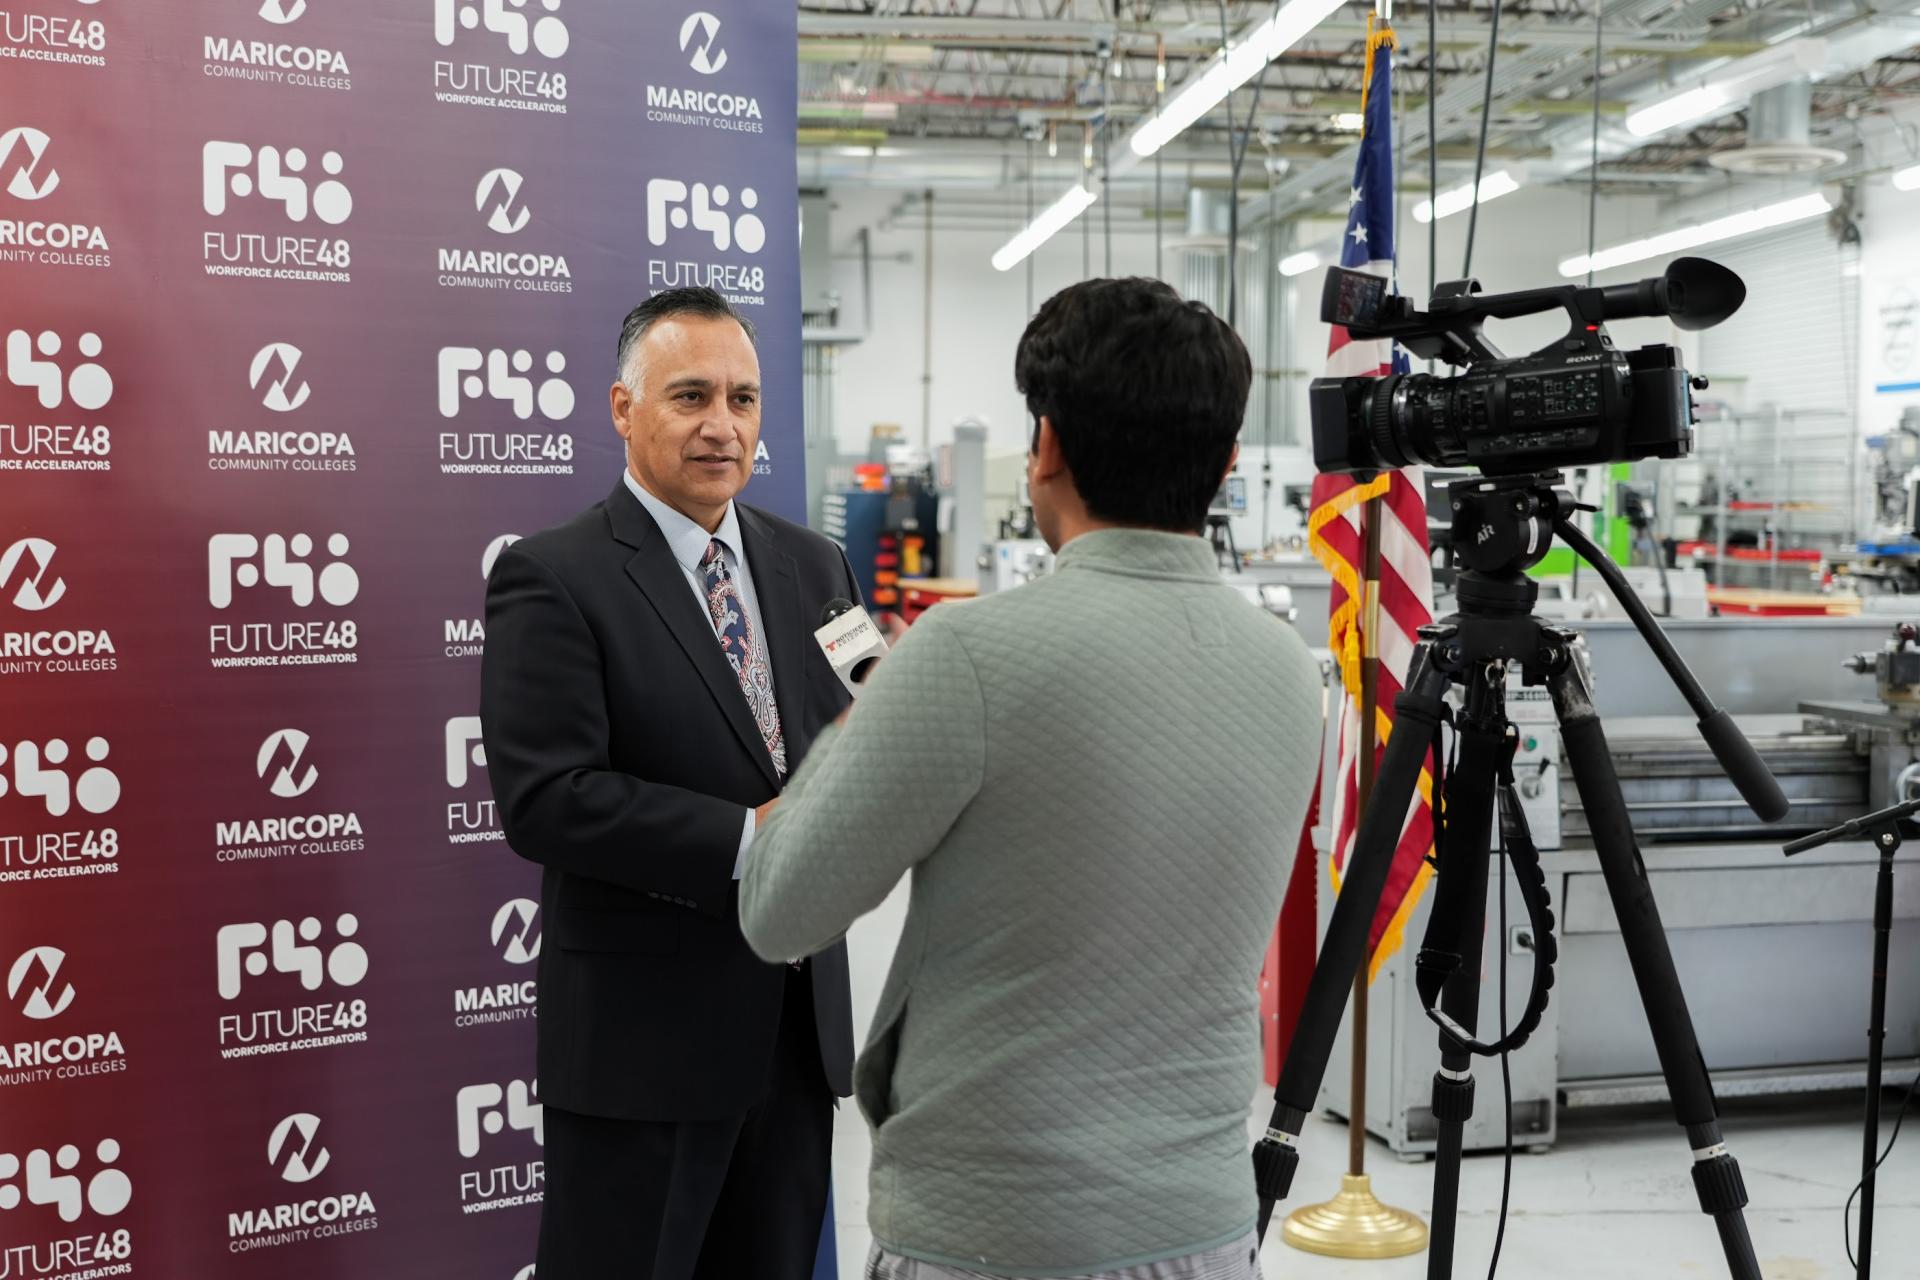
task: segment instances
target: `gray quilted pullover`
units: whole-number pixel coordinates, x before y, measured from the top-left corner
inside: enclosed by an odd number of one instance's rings
[[[808,955],[837,939],[911,872],[909,912],[854,1086],[873,1133],[870,1226],[881,1245],[909,1256],[1011,1277],[1097,1272],[1202,1251],[1249,1232],[1257,1213],[1245,1122],[1258,1083],[1257,974],[1278,913],[1317,765],[1322,711],[1318,670],[1298,634],[1221,584],[1209,546],[1195,537],[1128,529],[1088,533],[1061,549],[1055,574],[1005,594],[932,609],[878,668],[844,728],[821,735],[752,846],[740,891],[741,924],[752,947],[768,960]]]

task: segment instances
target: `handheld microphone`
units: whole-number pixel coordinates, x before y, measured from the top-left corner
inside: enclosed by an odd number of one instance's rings
[[[844,598],[835,598],[826,605],[822,614],[822,624],[813,634],[833,669],[851,695],[858,697],[860,683],[867,678],[878,661],[890,651],[884,637],[867,612]]]

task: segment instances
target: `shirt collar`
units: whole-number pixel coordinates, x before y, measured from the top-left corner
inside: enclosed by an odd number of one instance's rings
[[[1201,537],[1132,527],[1119,527],[1095,531],[1077,536],[1060,549],[1055,558],[1055,571],[1080,567],[1135,576],[1208,580],[1219,580],[1219,564],[1209,541]]]
[[[730,554],[733,566],[744,564],[744,558],[736,506],[730,501],[719,528],[711,534],[701,526],[654,495],[638,482],[630,470],[623,470],[623,479],[628,489],[649,513],[665,538],[675,560],[691,573],[699,574],[711,540],[718,538]]]

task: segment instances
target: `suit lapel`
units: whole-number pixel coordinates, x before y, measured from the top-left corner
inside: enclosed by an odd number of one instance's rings
[[[626,575],[641,590],[702,679],[729,725],[771,784],[777,788],[781,783],[738,681],[719,644],[710,620],[702,613],[681,569],[654,520],[621,482],[605,506],[614,538],[636,552],[625,564]]]
[[[764,630],[782,722],[789,744],[795,741],[795,732],[804,713],[804,647],[809,631],[794,562],[774,541],[771,530],[761,517],[745,505],[735,504]]]

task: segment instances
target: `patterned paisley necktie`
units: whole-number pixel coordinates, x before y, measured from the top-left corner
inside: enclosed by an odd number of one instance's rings
[[[768,658],[745,611],[736,582],[727,567],[722,541],[713,539],[702,562],[708,610],[721,647],[733,669],[779,777],[784,778],[787,772],[786,750]]]

